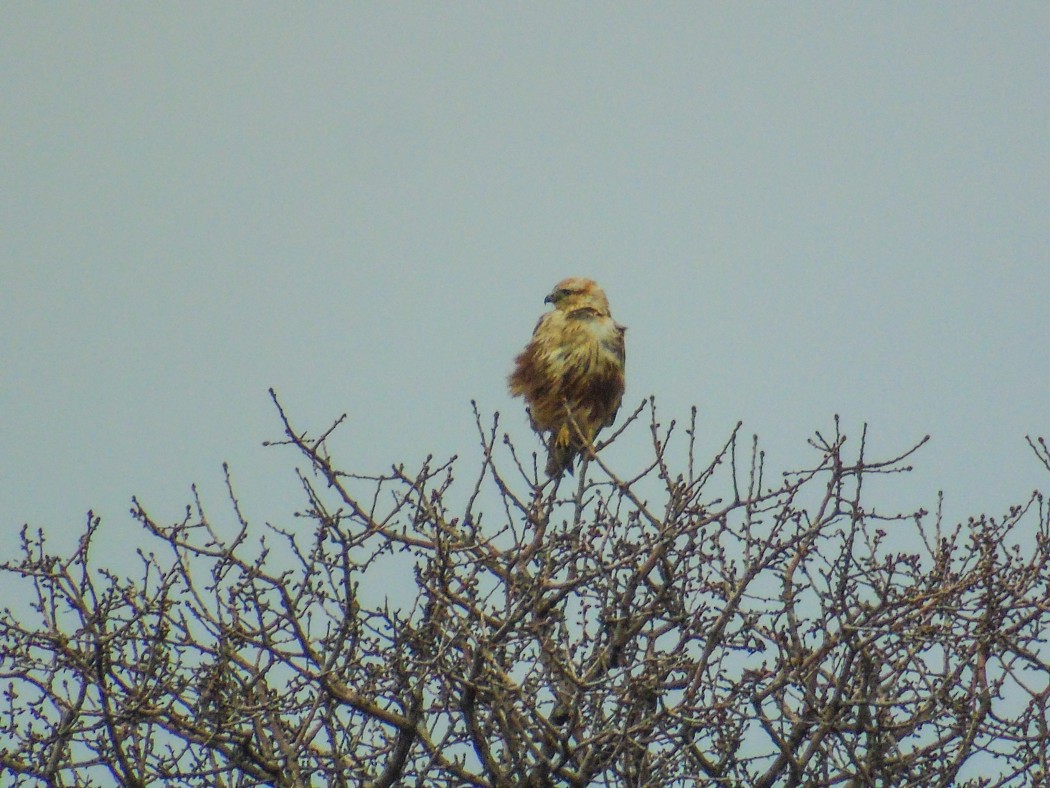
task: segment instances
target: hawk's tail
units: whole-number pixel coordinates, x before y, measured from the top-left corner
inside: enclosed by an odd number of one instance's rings
[[[553,477],[560,474],[564,471],[568,471],[571,476],[573,471],[573,463],[577,453],[577,449],[571,446],[559,445],[556,440],[556,436],[552,435],[548,445],[548,459],[545,470],[548,477]]]

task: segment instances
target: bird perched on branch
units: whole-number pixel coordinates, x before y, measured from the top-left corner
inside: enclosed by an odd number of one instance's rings
[[[571,277],[560,282],[544,301],[555,307],[540,318],[530,342],[515,360],[515,367],[507,381],[512,396],[524,396],[534,429],[549,433],[546,474],[553,477],[565,470],[572,472],[573,461],[585,445],[593,442],[599,430],[613,422],[621,403],[625,385],[625,328],[612,320],[606,295],[595,282],[587,278]]]

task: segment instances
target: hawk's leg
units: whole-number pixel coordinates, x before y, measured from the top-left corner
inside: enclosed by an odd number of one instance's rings
[[[562,425],[556,432],[551,435],[548,446],[548,461],[545,469],[548,476],[555,476],[566,470],[572,473],[572,463],[577,451],[573,446],[573,435],[569,425]]]

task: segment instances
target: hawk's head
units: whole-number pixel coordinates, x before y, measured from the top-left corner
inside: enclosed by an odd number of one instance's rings
[[[552,292],[546,297],[545,302],[553,304],[555,309],[567,312],[582,308],[589,308],[605,316],[609,316],[609,306],[607,298],[601,288],[591,279],[580,277],[571,277],[563,280],[557,284]]]

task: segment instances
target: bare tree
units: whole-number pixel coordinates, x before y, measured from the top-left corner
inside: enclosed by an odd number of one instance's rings
[[[30,618],[6,608],[0,620],[0,771],[19,785],[407,785],[523,786],[1034,785],[1047,775],[1049,522],[1040,494],[998,518],[979,516],[949,528],[939,511],[880,515],[863,494],[866,478],[904,472],[915,447],[891,459],[869,460],[863,435],[851,442],[839,431],[810,440],[816,456],[807,469],[767,479],[763,454],[735,430],[715,456],[699,461],[692,428],[660,427],[651,402],[641,405],[612,439],[649,421],[654,460],[633,478],[621,478],[593,451],[575,478],[548,481],[491,425],[478,421],[482,460],[470,486],[456,486],[453,462],[365,477],[340,471],[326,446],[341,419],[315,438],[293,427],[275,396],[288,445],[306,461],[299,475],[307,503],[296,526],[255,531],[242,515],[227,476],[237,527],[223,528],[209,520],[198,499],[181,523],[160,524],[136,501],[132,513],[155,541],[156,551],[140,551],[134,579],[96,567],[90,551],[100,520],[91,514],[78,549],[69,557],[49,554],[43,534],[22,530],[21,555],[2,566],[34,598]],[[1048,447],[1039,440],[1031,446],[1050,471]]]

